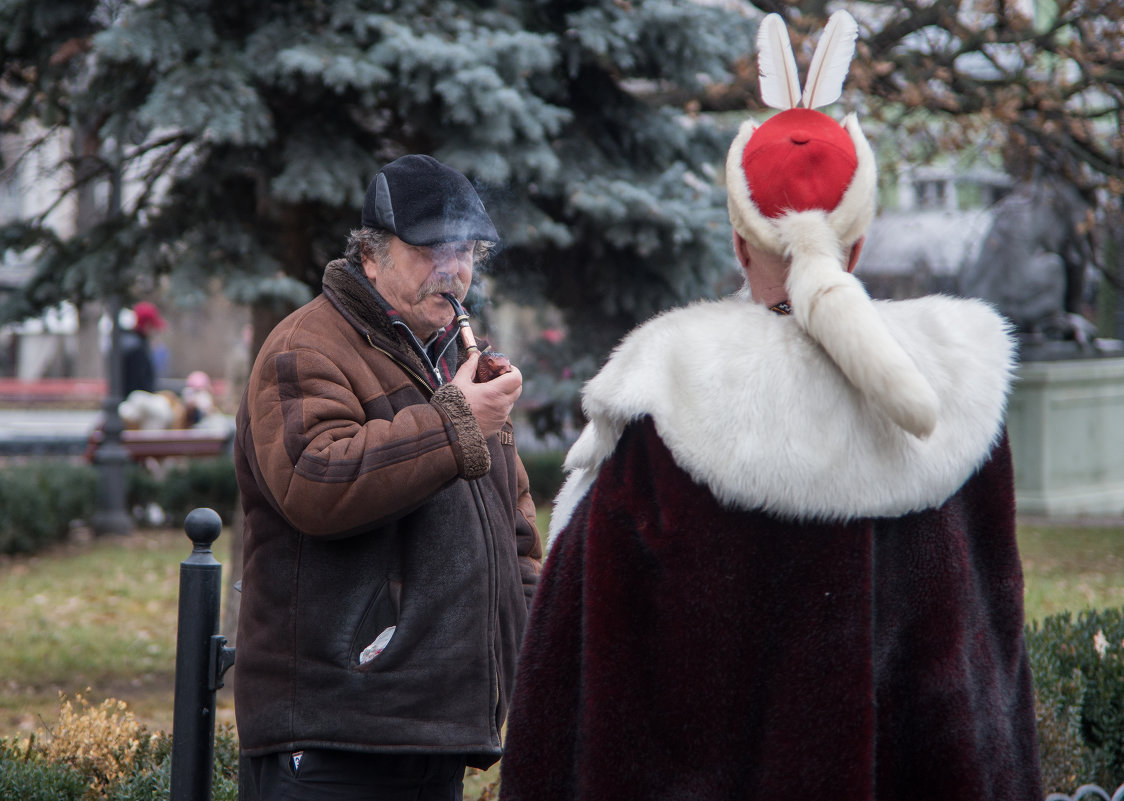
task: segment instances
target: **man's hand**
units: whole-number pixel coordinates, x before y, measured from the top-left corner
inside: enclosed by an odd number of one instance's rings
[[[520,372],[513,364],[510,371],[484,383],[475,383],[475,377],[480,356],[479,352],[473,352],[460,368],[450,382],[461,390],[469,404],[483,435],[487,438],[501,430],[522,390],[522,377]]]

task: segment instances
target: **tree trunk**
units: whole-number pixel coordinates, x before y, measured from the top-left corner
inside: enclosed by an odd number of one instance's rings
[[[301,223],[302,208],[287,207],[278,215],[281,219],[277,254],[287,275],[303,279],[310,269],[310,248],[307,229]],[[251,308],[251,323],[252,331],[248,357],[251,369],[265,339],[273,329],[291,310],[281,308],[272,303],[258,303]],[[240,497],[236,505],[234,519],[230,527],[231,551],[229,580],[232,586],[241,580],[244,518]],[[240,591],[229,592],[223,615],[222,630],[231,645],[236,641]]]

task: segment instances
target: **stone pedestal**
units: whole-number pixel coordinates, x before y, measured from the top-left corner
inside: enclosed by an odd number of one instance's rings
[[[1098,358],[1054,361],[1024,361],[1018,369],[1008,411],[1008,425],[1013,453],[1017,504],[1019,514],[1055,516],[1112,516],[1124,514],[1124,358]]]

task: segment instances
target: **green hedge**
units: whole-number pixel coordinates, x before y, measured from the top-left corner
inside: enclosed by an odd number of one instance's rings
[[[157,482],[154,501],[168,516],[170,525],[182,527],[188,513],[198,507],[207,507],[216,511],[227,526],[233,522],[233,515],[238,498],[238,491],[233,462],[228,458],[190,460],[174,467]]]
[[[561,487],[563,479],[563,464],[565,453],[559,450],[545,450],[543,451],[520,451],[520,457],[528,473],[531,493],[536,505],[540,506],[552,502]]]
[[[1075,616],[1065,613],[1045,619],[1041,625],[1032,624],[1027,630],[1027,645],[1036,689],[1039,739],[1042,759],[1044,786],[1047,791],[1071,793],[1082,783],[1095,783],[1111,791],[1124,781],[1124,608],[1099,611],[1084,611]]]
[[[97,508],[99,484],[98,468],[93,465],[57,459],[46,459],[0,468],[0,554],[33,553],[63,540],[74,523],[90,523]],[[163,513],[165,526],[180,527],[191,509],[208,506],[218,512],[226,524],[232,523],[238,494],[233,463],[228,456],[168,463],[157,472],[140,465],[128,465],[126,479],[126,505],[141,523],[152,525],[146,511],[157,506]]]
[[[0,554],[33,553],[64,540],[73,523],[90,523],[97,508],[100,475],[96,466],[59,459],[43,459],[0,468]],[[169,463],[157,470],[150,470],[141,465],[129,464],[126,470],[126,505],[141,525],[154,525],[149,510],[160,509],[164,526],[181,527],[191,509],[202,507],[214,509],[229,526],[233,521],[238,492],[233,462],[228,456],[211,459],[192,459]],[[561,485],[563,453],[559,450],[522,454],[536,504],[541,505],[552,501]]]
[[[65,461],[50,460],[16,465],[0,470],[0,552],[5,554],[34,552],[65,539],[72,520],[89,520],[96,505],[98,484],[97,475],[92,466],[71,464]]]

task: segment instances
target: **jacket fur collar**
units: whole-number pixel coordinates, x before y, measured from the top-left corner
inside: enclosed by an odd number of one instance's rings
[[[590,421],[566,457],[567,480],[556,501],[551,526],[552,534],[563,527],[628,423],[648,415],[679,465],[728,507],[763,510],[785,518],[827,520],[899,515],[942,504],[983,463],[1002,431],[1015,354],[1008,323],[983,301],[937,296],[873,304],[889,330],[936,392],[939,408],[936,428],[924,441],[905,432],[864,398],[792,317],[779,316],[739,295],[718,301],[701,302],[657,316],[629,334],[583,391],[583,408]]]
[[[343,259],[336,259],[326,266],[322,284],[325,295],[356,330],[373,344],[376,339],[386,348],[394,352],[399,359],[410,365],[419,376],[429,376],[429,369],[409,345],[404,336],[391,321],[375,296],[374,288],[358,269]]]

